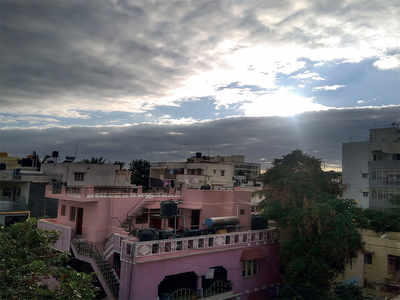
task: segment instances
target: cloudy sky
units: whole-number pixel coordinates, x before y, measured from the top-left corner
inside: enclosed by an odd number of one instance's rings
[[[196,151],[218,154],[244,153],[252,161],[267,162],[296,148],[309,152],[331,164],[340,165],[342,142],[368,138],[368,128],[388,126],[395,121],[400,121],[400,4],[398,0],[328,0],[302,1],[270,0],[266,1],[180,0],[117,0],[67,1],[1,0],[0,5],[0,149],[20,156],[36,149],[43,155],[56,148],[64,154],[73,154],[77,151],[79,157],[104,156],[112,160],[129,160],[135,158],[154,160],[181,160]]]

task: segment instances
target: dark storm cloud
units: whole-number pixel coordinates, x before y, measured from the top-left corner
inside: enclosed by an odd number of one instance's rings
[[[227,154],[242,153],[251,161],[259,161],[263,159],[269,161],[295,149],[301,149],[330,163],[340,164],[341,154],[341,143],[353,140],[364,140],[368,138],[368,129],[376,127],[389,127],[392,122],[400,121],[400,106],[382,109],[352,109],[305,113],[296,117],[233,118],[182,126],[182,125],[165,126],[143,125],[125,127],[91,127],[55,128],[39,130],[0,130],[0,136],[1,146],[0,151],[7,151],[16,155],[22,155],[37,149],[41,155],[49,153],[53,150],[59,150],[64,155],[73,155],[77,150],[79,158],[102,156],[112,160],[122,160],[127,161],[137,158],[144,158],[152,161],[167,160],[183,160],[195,151],[213,154]]]

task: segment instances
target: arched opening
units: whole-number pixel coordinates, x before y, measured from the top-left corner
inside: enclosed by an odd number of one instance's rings
[[[197,277],[196,273],[192,272],[185,272],[187,273],[182,273],[166,276],[160,283],[158,287],[158,295],[160,300],[191,300],[196,295],[197,287]]]
[[[232,290],[232,285],[230,281],[228,281],[228,272],[224,267],[220,266],[210,267],[206,275],[202,276],[202,284],[203,296],[208,297],[227,292]]]

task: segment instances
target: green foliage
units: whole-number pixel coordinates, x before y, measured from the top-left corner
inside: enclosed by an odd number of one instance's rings
[[[150,174],[150,164],[149,162],[145,160],[140,159],[138,160],[133,160],[130,164],[129,170],[131,171],[131,183],[134,184],[142,186],[144,190],[147,190],[149,186]]]
[[[334,291],[334,296],[332,300],[368,300],[372,298],[364,296],[362,290],[358,285],[354,284],[339,284],[335,286]]]
[[[358,223],[362,221],[359,216],[360,212],[352,200],[343,200],[336,197],[341,194],[338,184],[332,180],[332,176],[322,171],[320,160],[304,154],[297,150],[274,162],[274,166],[266,173],[264,180],[266,184],[264,206],[264,215],[269,219],[276,220],[281,228],[283,238],[281,242],[281,267],[284,280],[284,287],[282,293],[284,299],[322,299],[330,296],[331,284],[338,274],[343,272],[347,263],[357,256],[357,252],[362,248],[361,237],[356,227]]]
[[[364,209],[364,215],[365,221],[361,224],[360,228],[368,229],[372,230],[378,233],[383,233],[392,231],[395,232],[400,232],[400,214],[396,210],[386,211],[381,211],[373,209]]]
[[[0,228],[0,299],[30,299],[34,300],[51,299],[95,299],[96,290],[92,283],[92,276],[90,275],[79,273],[72,269],[64,266],[68,259],[66,255],[55,251],[50,246],[58,239],[58,234],[55,232],[44,231],[38,228],[35,219],[29,219],[25,222],[21,223],[17,223],[6,228]]]

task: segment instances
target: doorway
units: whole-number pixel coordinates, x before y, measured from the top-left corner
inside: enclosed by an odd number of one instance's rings
[[[78,235],[82,235],[83,219],[83,208],[79,208],[78,206],[77,210],[76,227],[76,234]]]

